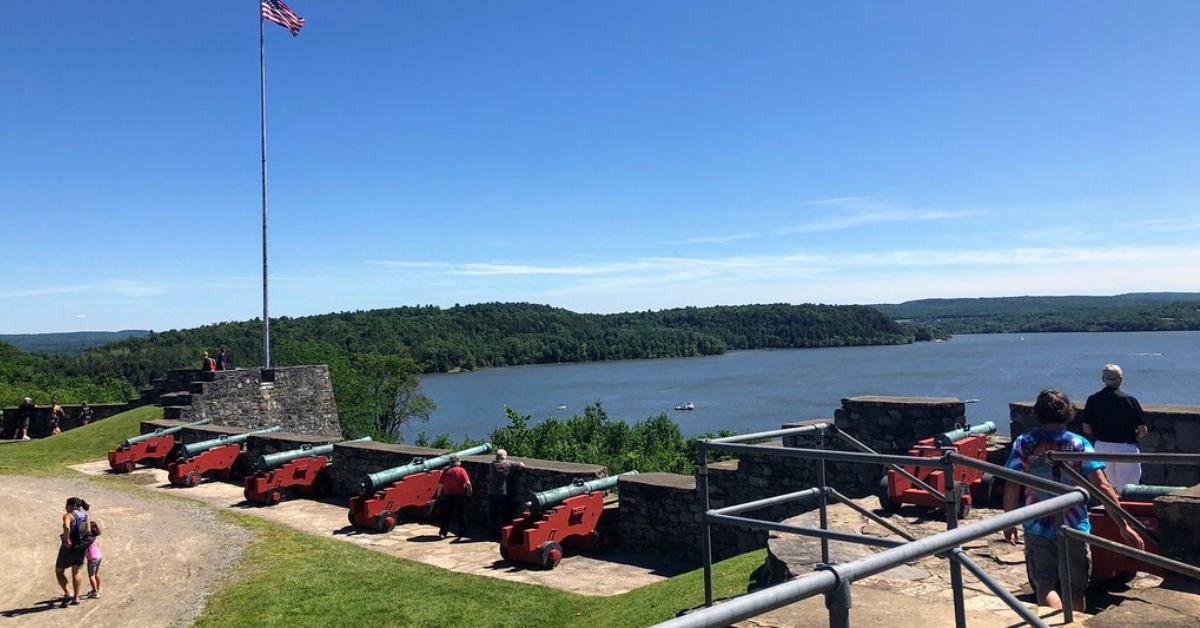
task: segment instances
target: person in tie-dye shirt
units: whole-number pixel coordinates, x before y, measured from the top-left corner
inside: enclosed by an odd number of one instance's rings
[[[1040,393],[1033,409],[1041,425],[1014,440],[1012,454],[1006,466],[1011,469],[1070,484],[1070,477],[1053,478],[1053,464],[1045,457],[1048,451],[1093,452],[1091,444],[1084,438],[1067,430],[1065,426],[1074,417],[1074,408],[1067,396],[1060,391],[1049,389]],[[1040,605],[1061,609],[1063,603],[1054,588],[1058,578],[1058,547],[1056,541],[1057,514],[1024,522],[1026,563]],[[1090,561],[1086,545],[1074,539],[1068,539],[1068,560],[1070,564],[1070,591],[1073,609],[1084,609],[1084,592],[1089,581]],[[1069,462],[1096,486],[1114,500],[1119,499],[1104,474],[1105,464],[1100,461],[1087,460],[1079,462]],[[1087,534],[1091,528],[1086,506],[1080,505],[1063,512],[1064,524]],[[1110,512],[1128,545],[1143,549],[1143,541],[1129,525]],[[1017,509],[1022,486],[1014,482],[1007,482],[1004,495],[1004,507],[1006,511]],[[1033,504],[1052,495],[1027,487],[1026,504]],[[1003,531],[1008,543],[1017,544],[1018,530],[1013,527]]]

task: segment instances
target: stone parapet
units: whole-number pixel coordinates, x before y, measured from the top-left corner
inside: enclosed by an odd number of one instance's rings
[[[209,372],[187,370],[171,371],[162,386],[175,391],[159,395],[159,402],[167,406],[165,412],[167,418],[186,422],[206,418],[227,425],[256,428],[278,425],[291,432],[332,436],[342,436],[327,365],[312,365],[277,368],[271,370],[249,369]],[[184,385],[183,379],[196,377]]]
[[[917,397],[862,396],[843,399],[841,408],[835,412],[835,425],[880,453],[904,453],[918,440],[951,430],[965,422],[965,403],[955,397]]]
[[[667,473],[647,473],[629,476],[622,476],[619,481],[620,509],[618,532],[622,546],[627,550],[657,554],[694,563],[702,560],[699,544],[701,532],[701,503],[696,489],[696,477]]]
[[[44,438],[52,435],[51,406],[35,406],[30,418],[28,435],[32,438]],[[137,401],[128,403],[112,403],[90,404],[93,414],[92,423],[97,422],[141,405]],[[82,404],[60,404],[65,414],[59,425],[61,431],[67,431],[81,426],[79,415]],[[19,427],[17,415],[18,407],[3,407],[3,422],[0,428],[0,438],[11,438]]]
[[[1150,433],[1138,443],[1142,452],[1178,453],[1200,453],[1200,406],[1149,404],[1143,406],[1144,414]],[[1200,483],[1200,466],[1143,464],[1142,483],[1159,485],[1190,486]],[[1033,413],[1034,401],[1009,403],[1011,429],[1013,439],[1039,425]],[[1077,419],[1068,427],[1082,434],[1081,420]],[[1075,402],[1076,411],[1083,411],[1083,402]]]
[[[1158,526],[1159,552],[1162,556],[1200,567],[1200,537],[1197,533],[1197,522],[1200,522],[1200,486],[1193,486],[1183,491],[1154,499],[1155,513]]]

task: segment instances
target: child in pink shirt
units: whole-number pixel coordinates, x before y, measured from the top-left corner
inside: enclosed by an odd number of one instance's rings
[[[86,551],[86,559],[91,591],[86,595],[90,599],[95,599],[101,596],[100,568],[102,560],[102,552],[99,544],[100,528],[99,524],[95,521],[90,521],[92,535],[94,540],[88,547]]]

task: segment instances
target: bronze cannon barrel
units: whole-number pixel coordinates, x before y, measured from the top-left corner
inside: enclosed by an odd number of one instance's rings
[[[158,428],[151,432],[131,437],[124,441],[124,446],[129,446],[155,437],[173,434],[178,432],[185,428],[195,426],[211,423],[211,419],[202,419],[197,421],[169,428]]]
[[[636,471],[629,471],[622,474],[589,480],[577,479],[571,484],[535,493],[530,496],[529,508],[537,513],[553,507],[572,497],[600,490],[607,490],[613,488],[617,485],[619,477],[639,473]]]
[[[936,435],[934,438],[935,443],[940,446],[949,446],[958,440],[971,436],[983,434],[991,434],[997,431],[995,423],[991,421],[985,421],[985,422],[965,428],[956,429],[951,431]]]
[[[373,473],[368,474],[360,484],[361,492],[367,492],[381,488],[410,475],[444,467],[450,464],[451,456],[463,457],[488,453],[492,448],[491,442],[485,444],[429,459],[417,458],[407,464]]]
[[[265,471],[279,467],[296,459],[332,454],[335,442],[321,445],[305,444],[298,448],[269,454],[260,455],[256,460],[256,468],[260,471]],[[370,436],[340,442],[342,443],[372,441]]]
[[[234,435],[222,435],[217,438],[179,446],[177,450],[181,457],[191,457],[218,446],[239,443],[248,439],[251,435],[275,432],[283,430],[280,426],[274,426],[252,431]]]

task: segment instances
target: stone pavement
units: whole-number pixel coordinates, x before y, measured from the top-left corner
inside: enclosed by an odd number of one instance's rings
[[[585,595],[606,596],[618,594],[662,580],[687,570],[686,566],[663,562],[649,562],[618,551],[596,558],[568,553],[556,569],[550,571],[501,560],[495,541],[467,538],[460,541],[439,538],[437,526],[411,523],[399,525],[391,533],[383,534],[358,529],[348,525],[346,505],[305,499],[288,500],[274,506],[264,507],[245,502],[241,487],[225,482],[207,481],[193,488],[175,488],[168,483],[166,471],[152,468],[140,468],[127,475],[111,475],[164,493],[197,500],[262,518],[303,532],[330,537],[394,556],[455,571],[544,586]],[[73,466],[76,471],[93,476],[110,476],[107,460]]]

